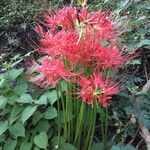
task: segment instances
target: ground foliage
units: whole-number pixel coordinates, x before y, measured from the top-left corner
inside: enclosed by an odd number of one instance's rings
[[[41,14],[46,11],[48,7],[62,7],[66,4],[70,4],[70,1],[57,1],[59,2],[44,0],[40,1],[36,0],[16,1],[11,1],[1,1],[1,10],[2,12],[0,18],[0,39],[1,43],[0,48],[0,62],[1,64],[0,69],[1,72],[0,77],[0,149],[9,150],[18,149],[23,150],[32,149],[36,150],[43,149],[57,149],[57,127],[56,123],[57,119],[56,101],[58,96],[56,91],[52,88],[50,88],[45,91],[34,85],[29,83],[24,73],[25,71],[25,67],[22,62],[29,57],[32,50],[32,40],[38,42],[39,36],[34,30],[34,26],[39,22],[36,20],[42,18]],[[116,96],[113,97],[113,102],[109,109],[110,110],[109,117],[109,137],[110,141],[108,145],[108,149],[115,150],[130,150],[138,148],[142,150],[146,149],[144,141],[141,144],[142,137],[141,137],[138,124],[133,117],[134,115],[138,120],[138,121],[148,128],[150,127],[149,93],[141,93],[141,88],[150,76],[150,68],[149,64],[150,56],[149,44],[150,46],[149,31],[150,26],[148,13],[150,9],[150,3],[147,1],[124,0],[126,1],[111,0],[99,1],[96,0],[92,1],[88,0],[89,7],[93,10],[97,10],[101,8],[105,10],[109,10],[113,11],[126,20],[130,19],[127,31],[121,38],[120,40],[127,43],[128,50],[138,48],[139,56],[131,63],[130,67],[126,69],[126,79],[123,87],[123,91]],[[95,136],[94,136],[92,149],[95,150],[101,147],[99,131],[99,119],[97,119]],[[61,138],[60,143],[62,150],[71,149],[76,149],[71,145],[63,138]],[[135,103],[137,96],[143,94],[145,95],[143,100]],[[75,1],[73,4],[79,7]]]

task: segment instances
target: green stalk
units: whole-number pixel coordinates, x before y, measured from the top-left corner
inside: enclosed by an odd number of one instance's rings
[[[60,144],[60,129],[61,131],[60,124],[60,104],[58,92],[58,88],[56,84],[57,99],[57,103],[58,113],[58,148]]]
[[[64,119],[64,125],[65,123],[64,130],[64,138],[67,138],[67,124],[66,115],[65,104],[63,95],[61,85],[60,86],[61,98],[62,102],[62,106]]]
[[[105,135],[104,146],[105,149],[107,141],[107,137],[108,125],[108,108],[106,108],[105,117]]]
[[[90,138],[88,149],[89,150],[91,149],[91,147],[93,139],[95,129],[96,117],[97,111],[96,98],[94,100],[93,116],[93,121],[91,133]]]
[[[70,112],[71,114],[70,109],[70,100],[69,89],[69,85],[67,82],[67,90],[66,103],[66,113],[68,125],[67,136],[68,143],[70,140],[70,128],[71,130],[70,125]]]
[[[102,141],[104,147],[105,139],[105,135],[103,123],[103,119],[102,108],[100,106],[100,119],[101,127],[102,137]]]
[[[74,142],[74,146],[76,144],[78,137],[78,136],[81,131],[83,123],[83,117],[85,108],[85,104],[83,101],[80,109],[79,117],[78,115],[76,126],[76,130]]]
[[[88,108],[89,116],[89,121],[90,125],[89,123],[88,134],[87,135],[85,144],[84,149],[86,150],[88,146],[89,141],[92,129],[93,119],[93,113],[92,115],[93,111],[94,110],[89,107]]]

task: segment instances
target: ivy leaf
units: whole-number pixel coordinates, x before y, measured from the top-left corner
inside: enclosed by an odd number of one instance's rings
[[[46,149],[48,145],[48,137],[46,133],[45,132],[41,132],[40,134],[34,137],[34,143],[40,148]]]
[[[52,119],[57,117],[57,110],[53,107],[49,107],[46,111],[44,115],[44,118],[47,119]]]
[[[20,122],[16,122],[16,124],[9,128],[10,133],[16,137],[25,137],[25,130],[24,125]]]
[[[32,107],[34,106],[30,106],[26,107],[23,111],[22,116],[22,122],[24,123],[28,118],[32,116],[35,111],[37,107],[37,106]]]
[[[8,121],[6,120],[5,122],[1,123],[0,124],[0,135],[4,133],[8,128]]]
[[[21,145],[19,150],[30,150],[32,146],[32,143],[30,143],[26,141],[24,141]]]

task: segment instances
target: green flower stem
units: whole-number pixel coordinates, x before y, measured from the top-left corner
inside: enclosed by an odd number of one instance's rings
[[[64,138],[67,138],[67,123],[66,116],[65,103],[62,90],[61,85],[58,87],[60,87],[61,97],[62,107],[63,111],[64,121],[65,126],[64,127]]]
[[[104,148],[106,148],[107,138],[108,124],[108,108],[106,108],[105,113],[105,137],[104,144]]]
[[[95,129],[96,118],[97,110],[96,100],[97,100],[95,97],[94,101],[94,105],[93,108],[94,106],[93,110],[93,114],[92,112],[93,116],[93,117],[92,121],[93,120],[92,124],[92,128],[89,142],[88,150],[92,149],[91,148],[92,143]]]
[[[103,147],[105,142],[105,137],[104,126],[103,121],[104,123],[103,118],[102,107],[100,107],[100,112],[99,110],[100,114],[100,118],[101,128],[102,135],[102,139]]]
[[[82,102],[79,115],[77,119],[76,127],[76,131],[75,135],[74,144],[72,145],[75,145],[77,141],[79,133],[83,130],[81,130],[83,125],[83,119],[85,107],[85,103],[83,102]]]
[[[84,148],[86,150],[87,148],[89,143],[90,137],[92,131],[93,117],[93,109],[89,106],[88,106],[89,120],[89,126],[87,135]]]
[[[61,129],[60,124],[60,101],[58,91],[58,86],[56,85],[57,98],[57,102],[58,114],[58,148],[60,144],[60,133]]]
[[[71,116],[70,107],[70,100],[71,102],[70,98],[70,94],[69,91],[70,93],[69,89],[69,85],[67,82],[67,89],[66,93],[67,91],[66,95],[67,93],[66,98],[66,113],[68,126],[66,127],[68,127],[67,130],[67,137],[68,143],[70,140],[70,128],[71,130],[70,123],[70,114]]]

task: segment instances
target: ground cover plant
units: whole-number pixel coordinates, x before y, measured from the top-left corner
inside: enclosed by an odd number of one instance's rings
[[[32,50],[32,53],[25,51],[19,55],[13,52],[9,53],[9,57],[5,57],[6,52],[2,53],[1,57],[0,92],[0,148],[6,150],[21,149],[19,150],[32,149],[60,149],[64,150],[69,149],[91,149],[95,150],[100,149],[121,150],[119,149],[131,150],[140,149],[144,150],[149,149],[149,140],[148,142],[150,124],[149,117],[149,64],[149,48],[149,29],[148,14],[149,6],[147,1],[127,1],[123,2],[115,1],[81,1],[60,1],[56,3],[52,1],[52,5],[56,5],[42,16],[40,21],[32,24],[33,20],[30,18],[24,22],[32,26],[32,31],[31,38],[28,37],[30,44],[25,46]],[[23,4],[33,4],[24,8],[30,11],[35,4],[40,5],[38,1],[23,2]],[[43,5],[48,7],[49,1],[44,1]],[[1,28],[6,28],[7,24],[2,24]],[[18,8],[22,2],[17,3],[14,1]],[[13,45],[12,49],[18,48],[18,45]],[[30,15],[27,10],[23,15],[27,14]],[[5,20],[7,14],[1,19]],[[39,11],[35,7],[34,11]],[[5,47],[3,43],[1,48]]]

